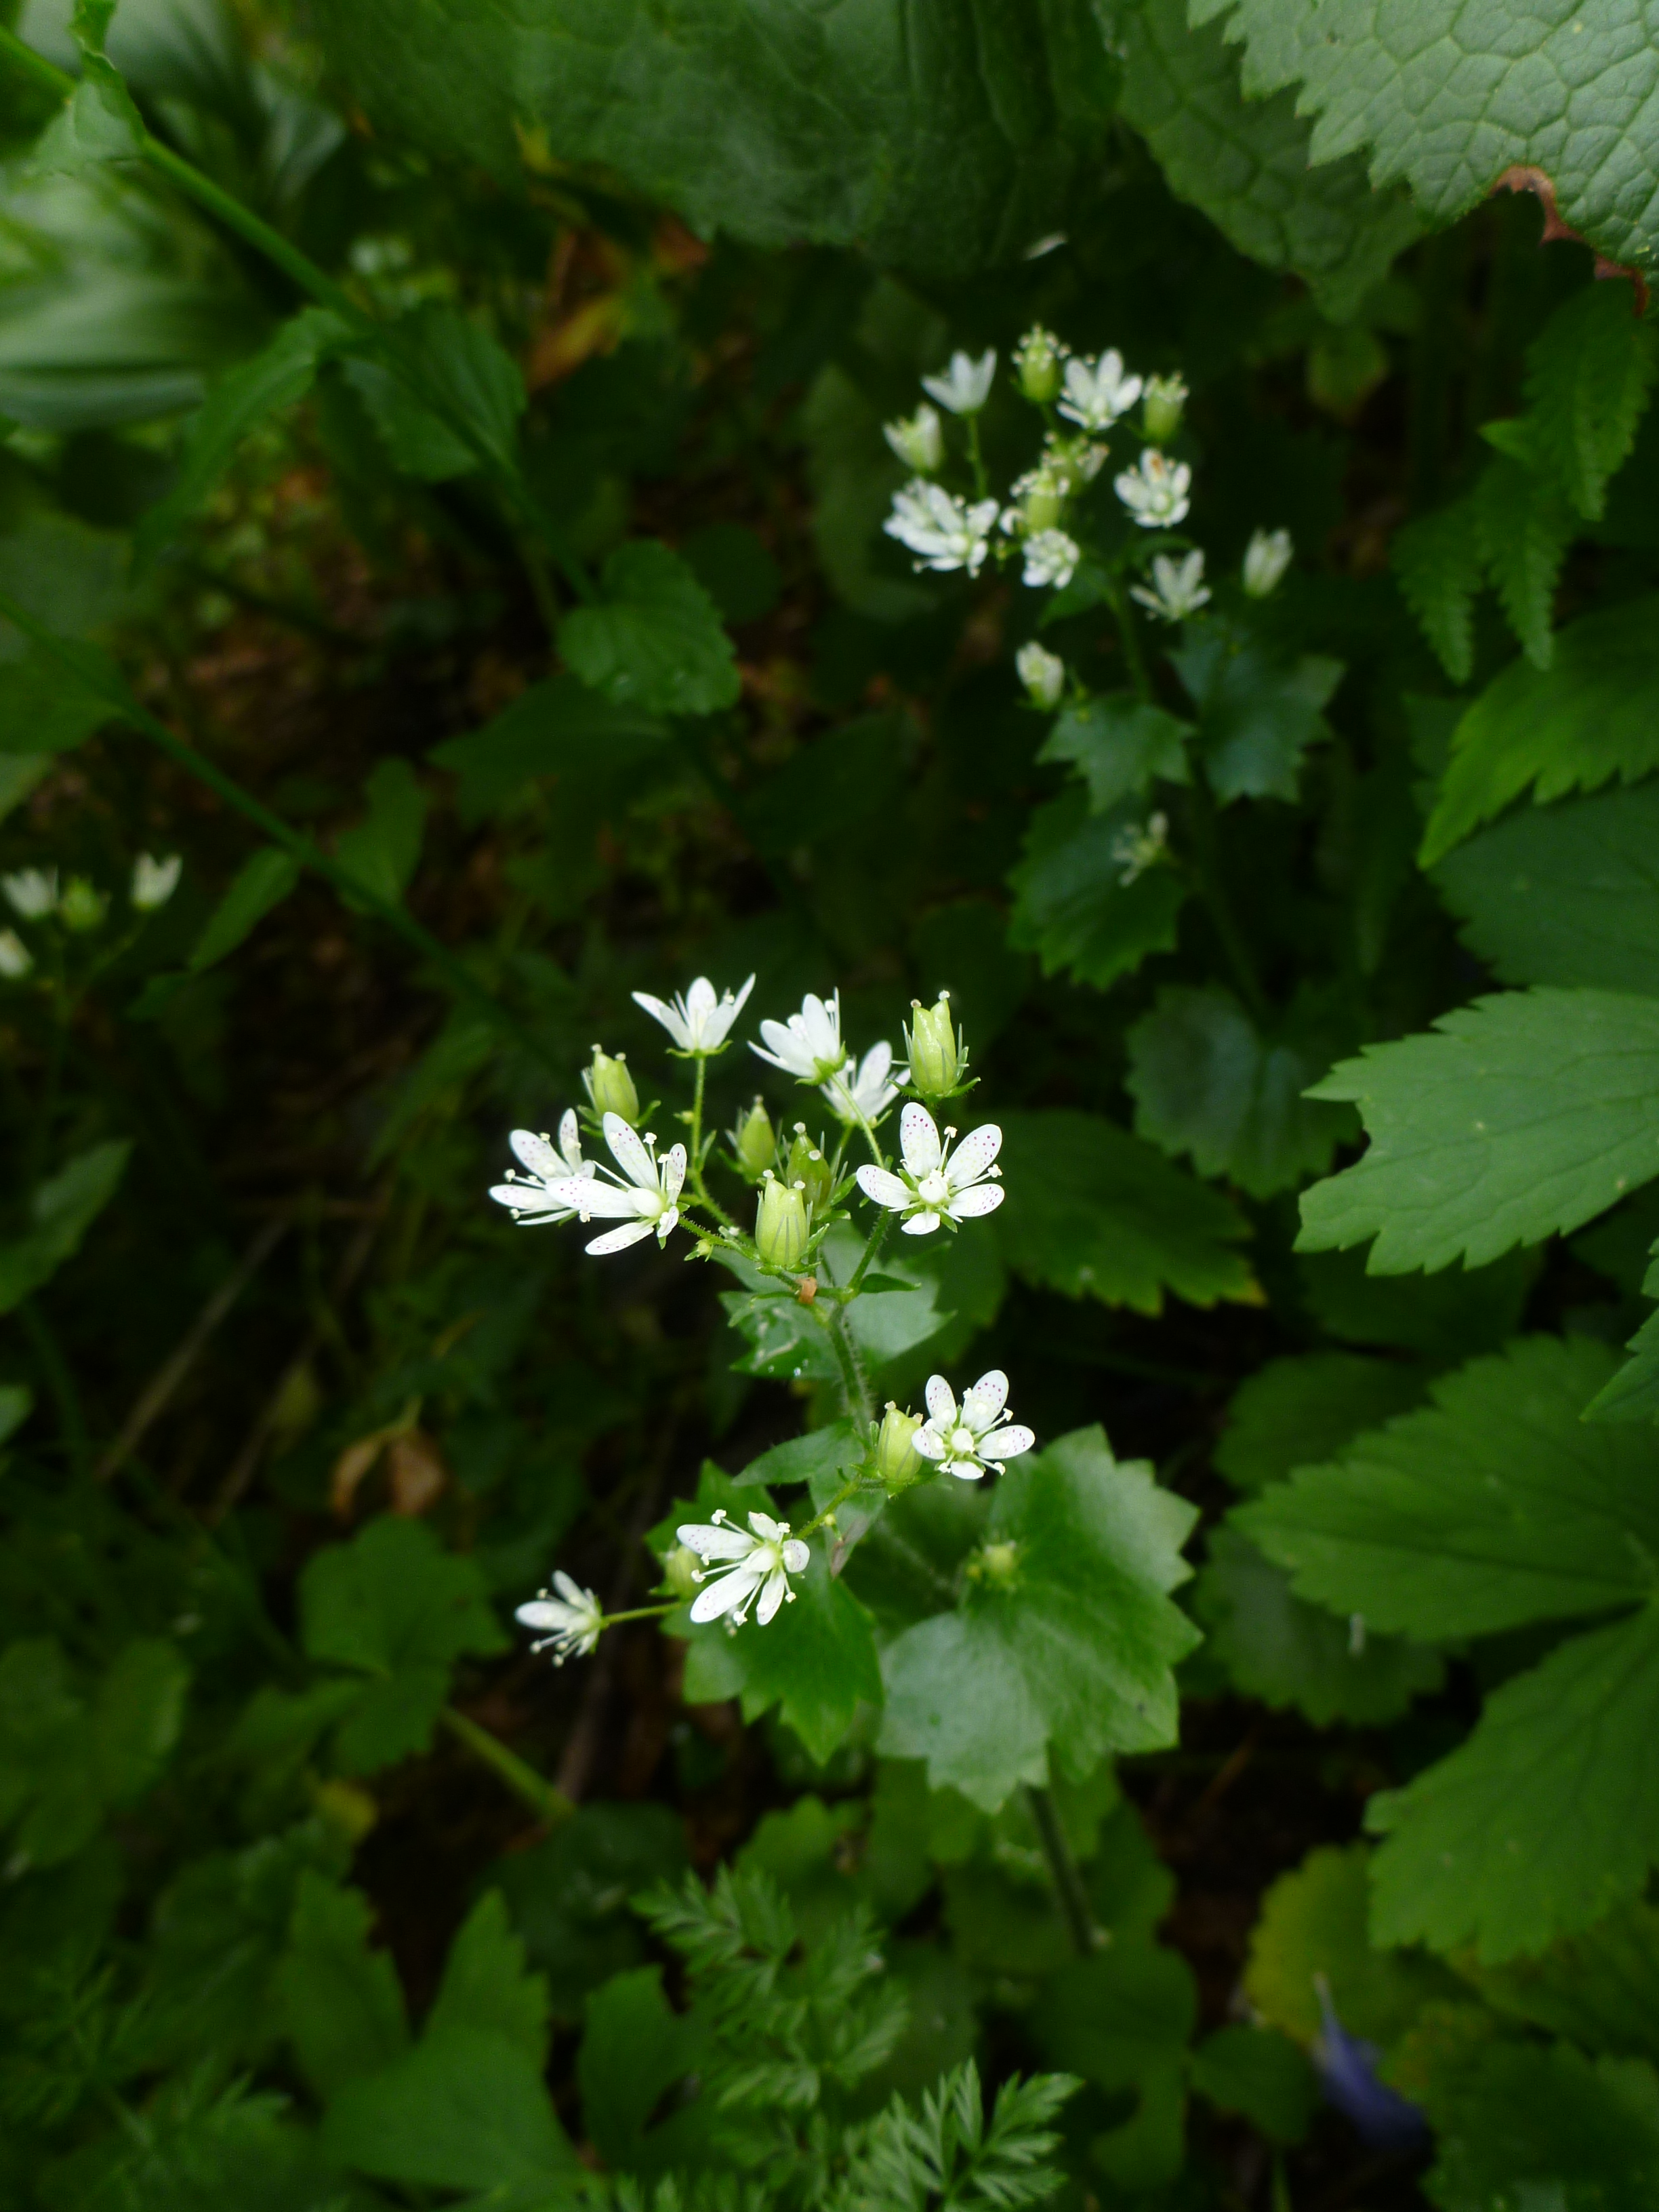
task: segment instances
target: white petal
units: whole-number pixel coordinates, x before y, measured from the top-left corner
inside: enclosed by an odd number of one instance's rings
[[[493,1200],[522,1214],[543,1215],[544,1220],[532,1225],[544,1225],[552,1218],[569,1218],[571,1209],[555,1199],[543,1188],[529,1183],[517,1183],[492,1186],[488,1194]]]
[[[781,1524],[768,1515],[757,1511],[749,1514],[748,1518],[750,1528],[763,1541],[769,1543],[776,1541],[782,1534]]]
[[[872,1046],[864,1057],[859,1067],[856,1080],[857,1088],[860,1091],[878,1089],[886,1083],[891,1068],[893,1054],[891,1044],[883,1040]]]
[[[781,1567],[774,1570],[766,1581],[756,1610],[756,1618],[758,1625],[763,1626],[770,1623],[788,1595],[788,1578]]]
[[[902,1224],[903,1233],[913,1236],[931,1235],[939,1229],[942,1216],[937,1212],[928,1211],[909,1216]]]
[[[512,1131],[508,1139],[510,1147],[520,1164],[532,1174],[548,1180],[562,1179],[571,1172],[568,1164],[546,1138],[526,1129]]]
[[[549,1199],[585,1217],[617,1218],[639,1215],[641,1194],[632,1188],[594,1176],[570,1177],[543,1187]]]
[[[945,1168],[946,1180],[953,1192],[968,1184],[979,1181],[997,1157],[1002,1140],[1002,1132],[997,1124],[985,1124],[973,1129],[954,1149]]]
[[[1031,1449],[1036,1443],[1034,1432],[1023,1425],[1012,1424],[981,1438],[980,1450],[987,1460],[1000,1461],[1021,1455]]]
[[[589,1255],[604,1256],[618,1252],[648,1237],[653,1233],[654,1224],[647,1221],[637,1220],[605,1233],[588,1242],[584,1249]]]
[[[622,1117],[610,1111],[605,1114],[602,1123],[605,1140],[614,1158],[632,1182],[641,1188],[655,1193],[659,1189],[659,1179],[649,1152],[637,1132]]]
[[[856,1170],[856,1179],[865,1195],[878,1205],[893,1211],[902,1211],[913,1202],[913,1194],[907,1185],[888,1170],[866,1163]]]
[[[942,1461],[945,1455],[945,1447],[940,1436],[930,1427],[925,1426],[915,1432],[912,1440],[913,1446],[921,1455],[935,1462]]]
[[[692,1041],[686,1023],[677,1008],[648,994],[636,991],[631,994],[635,1002],[669,1032],[680,1049],[689,1049]]]
[[[718,1003],[718,997],[712,982],[706,975],[696,978],[685,995],[685,1004],[689,1027],[694,1035],[699,1035],[708,1015],[713,1012]]]
[[[677,1143],[662,1159],[660,1164],[660,1190],[671,1201],[677,1200],[684,1185],[688,1162],[685,1146]]]
[[[993,1369],[983,1374],[964,1395],[964,1416],[969,1426],[978,1431],[988,1426],[1006,1405],[1010,1385],[1006,1371]]]
[[[810,1549],[803,1540],[791,1538],[783,1544],[781,1554],[784,1566],[791,1575],[799,1575],[805,1571],[810,1561]]]
[[[981,1480],[985,1470],[974,1461],[957,1461],[947,1463],[944,1471],[964,1480]]]
[[[744,1606],[761,1583],[762,1577],[741,1564],[708,1584],[693,1601],[690,1617],[693,1622],[702,1623],[717,1619]]]
[[[925,1389],[925,1400],[931,1419],[943,1427],[954,1422],[957,1413],[956,1400],[945,1378],[941,1374],[934,1374],[929,1378]]]
[[[574,1109],[568,1109],[561,1119],[558,1138],[558,1147],[568,1173],[592,1172],[591,1166],[583,1161],[580,1147],[579,1120]]]
[[[571,1607],[556,1601],[538,1600],[523,1604],[515,1609],[515,1619],[535,1632],[558,1632],[570,1626]]]
[[[568,1603],[580,1608],[600,1610],[594,1594],[582,1588],[564,1571],[557,1570],[553,1576],[553,1584]]]
[[[979,1182],[956,1193],[946,1205],[945,1211],[956,1220],[982,1217],[995,1210],[1003,1201],[1006,1193],[1000,1182]]]
[[[744,1559],[755,1548],[754,1539],[747,1533],[723,1523],[681,1525],[676,1529],[677,1539],[703,1560]]]
[[[922,1104],[914,1101],[906,1103],[901,1116],[901,1148],[906,1170],[918,1179],[939,1165],[941,1150],[939,1133],[933,1116]]]

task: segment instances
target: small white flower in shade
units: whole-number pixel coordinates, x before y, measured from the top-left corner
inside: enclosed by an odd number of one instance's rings
[[[860,1188],[876,1204],[903,1215],[902,1230],[912,1236],[933,1233],[946,1219],[953,1224],[989,1213],[1002,1203],[1005,1194],[994,1162],[1003,1138],[1000,1126],[988,1123],[975,1129],[952,1150],[955,1130],[947,1128],[943,1146],[938,1127],[927,1109],[913,1101],[903,1107],[900,1126],[902,1170],[897,1173],[868,1164],[856,1170]]]
[[[624,1218],[624,1225],[591,1240],[585,1248],[588,1254],[603,1256],[624,1249],[654,1232],[662,1244],[678,1220],[678,1200],[686,1174],[687,1155],[684,1145],[676,1144],[659,1162],[653,1134],[641,1135],[614,1112],[605,1112],[601,1124],[606,1144],[624,1175],[602,1170],[545,1183],[547,1197],[587,1223],[592,1217]]]
[[[1243,584],[1247,595],[1261,599],[1273,592],[1290,565],[1293,550],[1290,532],[1283,528],[1268,532],[1257,529],[1251,537],[1243,562]]]
[[[1132,596],[1164,621],[1174,623],[1188,618],[1210,601],[1211,592],[1202,581],[1205,562],[1203,551],[1195,550],[1181,560],[1164,555],[1155,556],[1152,564],[1153,586],[1132,586]]]
[[[930,398],[955,415],[966,416],[976,413],[985,405],[995,372],[997,356],[994,349],[989,349],[976,361],[960,350],[954,353],[945,372],[921,378],[922,387]]]
[[[33,964],[33,958],[27,946],[13,929],[0,930],[0,977],[9,981],[21,979],[28,974]]]
[[[1168,821],[1166,814],[1160,811],[1153,813],[1144,825],[1129,826],[1119,833],[1111,847],[1111,858],[1118,871],[1119,884],[1127,889],[1161,860],[1167,850]]]
[[[22,919],[33,921],[45,918],[57,908],[59,896],[57,870],[26,869],[0,877],[0,885],[15,912]]]
[[[1138,400],[1144,387],[1140,377],[1125,374],[1121,355],[1111,349],[1094,362],[1079,357],[1066,362],[1064,372],[1064,392],[1059,402],[1059,412],[1087,431],[1109,430]]]
[[[755,1617],[761,1626],[769,1623],[786,1601],[793,1601],[796,1594],[789,1586],[789,1577],[805,1572],[811,1556],[805,1542],[791,1538],[789,1525],[757,1511],[748,1515],[750,1534],[731,1525],[725,1509],[717,1509],[709,1524],[686,1524],[677,1528],[678,1540],[708,1566],[712,1560],[721,1563],[713,1580],[700,1572],[694,1578],[708,1583],[691,1604],[690,1620],[702,1624],[729,1614],[733,1628],[745,1621],[750,1601],[759,1593]]]
[[[535,1225],[567,1221],[575,1217],[577,1207],[553,1193],[574,1179],[591,1179],[596,1171],[593,1164],[584,1161],[580,1147],[578,1119],[574,1110],[567,1110],[561,1121],[556,1146],[548,1136],[523,1129],[512,1132],[507,1141],[527,1174],[510,1170],[506,1182],[491,1188],[490,1198],[513,1210],[515,1219]]]
[[[752,973],[735,995],[728,988],[718,1000],[712,983],[706,976],[696,979],[687,992],[667,1004],[648,994],[635,991],[633,1000],[668,1031],[680,1052],[692,1055],[709,1055],[720,1048],[751,991],[756,979]]]
[[[1020,647],[1015,657],[1016,670],[1034,705],[1048,710],[1057,706],[1064,692],[1066,672],[1064,661],[1034,639]]]
[[[842,1038],[838,988],[827,1001],[810,994],[805,997],[800,1010],[789,1017],[787,1024],[765,1018],[759,1024],[765,1048],[751,1042],[750,1048],[759,1057],[803,1082],[823,1084],[842,1072],[848,1056]]]
[[[158,860],[148,854],[140,854],[135,861],[131,879],[130,897],[131,905],[140,912],[151,912],[163,906],[171,896],[179,879],[183,865],[181,856],[176,854]]]
[[[927,477],[937,471],[943,458],[944,447],[941,420],[934,407],[923,404],[912,418],[901,418],[884,425],[884,436],[893,453],[916,475]]]
[[[1115,480],[1116,493],[1138,525],[1146,528],[1168,527],[1179,524],[1188,512],[1191,471],[1188,464],[1170,462],[1162,453],[1148,447],[1143,452],[1135,468],[1121,472]]]
[[[919,477],[894,495],[893,511],[884,526],[884,532],[898,540],[918,556],[917,565],[941,573],[963,569],[976,575],[988,549],[989,532],[996,520],[999,504],[993,499],[969,504],[938,485]]]
[[[1036,532],[1024,539],[1023,580],[1027,586],[1064,588],[1073,576],[1080,556],[1080,548],[1069,535],[1054,527]]]
[[[872,1124],[891,1104],[910,1074],[908,1066],[894,1066],[892,1047],[884,1041],[872,1047],[860,1062],[850,1054],[841,1071],[821,1086],[823,1094],[838,1119],[850,1125]]]
[[[596,1647],[604,1626],[604,1608],[595,1592],[583,1588],[562,1570],[554,1572],[552,1589],[541,1590],[535,1600],[517,1607],[515,1617],[520,1623],[539,1633],[532,1650],[553,1650],[555,1666],[562,1666],[568,1656],[590,1655]]]
[[[915,1450],[945,1471],[963,1480],[977,1480],[988,1471],[1004,1472],[1006,1460],[1030,1450],[1036,1440],[1029,1427],[1003,1421],[1009,1387],[1006,1373],[994,1369],[982,1376],[965,1392],[959,1409],[945,1377],[936,1374],[927,1382],[925,1394],[929,1419],[911,1440]]]

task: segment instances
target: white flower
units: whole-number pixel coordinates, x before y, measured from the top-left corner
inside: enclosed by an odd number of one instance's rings
[[[960,350],[954,353],[945,372],[921,378],[922,389],[940,405],[960,416],[977,413],[986,403],[995,371],[997,354],[990,349],[976,362]]]
[[[1185,620],[1208,603],[1212,595],[1202,581],[1205,557],[1201,550],[1194,550],[1182,561],[1164,554],[1155,556],[1152,564],[1154,588],[1132,586],[1132,596],[1165,622]]]
[[[919,556],[917,564],[941,573],[963,568],[975,575],[988,554],[989,532],[996,520],[999,504],[993,499],[970,504],[920,477],[894,495],[893,510],[883,529]]]
[[[1024,540],[1023,550],[1024,559],[1023,580],[1027,586],[1063,588],[1070,580],[1080,557],[1080,548],[1072,538],[1057,528],[1047,528],[1034,532]]]
[[[1109,349],[1096,362],[1074,357],[1065,364],[1063,396],[1059,402],[1059,413],[1088,431],[1109,430],[1139,399],[1143,387],[1140,377],[1125,375],[1122,357],[1115,349]]]
[[[872,1124],[896,1098],[900,1088],[908,1079],[908,1067],[894,1067],[892,1048],[884,1040],[872,1047],[860,1063],[850,1054],[840,1072],[820,1087],[836,1118],[851,1125]]]
[[[891,450],[913,472],[922,477],[931,476],[939,468],[944,451],[941,419],[934,408],[924,403],[912,418],[901,418],[884,425],[884,435]]]
[[[510,1169],[506,1182],[492,1188],[489,1195],[513,1211],[516,1220],[529,1218],[532,1226],[566,1221],[575,1217],[576,1206],[553,1194],[574,1179],[590,1179],[595,1173],[594,1164],[583,1161],[577,1117],[574,1110],[567,1110],[561,1121],[556,1147],[549,1136],[522,1129],[512,1132],[507,1141],[527,1175]]]
[[[647,994],[636,991],[631,994],[636,1003],[669,1031],[680,1052],[695,1055],[709,1055],[720,1048],[752,989],[756,978],[752,973],[734,997],[729,988],[717,1002],[714,987],[707,977],[696,978],[689,991],[668,1004]]]
[[[842,1072],[848,1057],[842,1036],[838,988],[826,1002],[811,993],[805,997],[799,1012],[789,1017],[787,1024],[770,1020],[760,1022],[761,1035],[769,1050],[751,1042],[750,1048],[761,1059],[805,1082],[824,1084]]]
[[[866,1197],[887,1209],[902,1213],[905,1234],[932,1234],[946,1218],[953,1223],[988,1214],[1002,1203],[1005,1193],[997,1177],[1000,1172],[994,1164],[1003,1135],[997,1124],[981,1125],[951,1151],[948,1144],[957,1133],[947,1127],[944,1147],[933,1117],[921,1103],[910,1102],[901,1115],[901,1174],[867,1164],[857,1170],[857,1182]]]
[[[654,1232],[662,1244],[678,1220],[677,1202],[687,1170],[685,1146],[678,1143],[658,1162],[652,1133],[641,1134],[614,1112],[605,1112],[601,1123],[605,1141],[625,1176],[585,1167],[582,1173],[544,1184],[549,1200],[587,1222],[592,1218],[624,1218],[625,1225],[592,1239],[584,1249],[591,1255],[604,1255],[623,1250]]]
[[[1144,449],[1136,468],[1119,473],[1114,483],[1119,497],[1139,526],[1149,528],[1172,526],[1182,522],[1188,510],[1191,470],[1185,463],[1171,463],[1159,452],[1151,447]]]
[[[1066,672],[1063,659],[1048,651],[1039,641],[1033,640],[1020,647],[1015,657],[1016,670],[1034,704],[1048,710],[1057,706],[1064,692]]]
[[[130,896],[132,906],[140,912],[150,912],[161,907],[171,897],[182,872],[182,857],[175,854],[157,861],[147,853],[140,854],[135,861],[131,881]]]
[[[999,1426],[1008,1398],[1008,1378],[1000,1370],[989,1370],[965,1392],[960,1410],[944,1376],[935,1374],[927,1382],[925,1395],[930,1418],[911,1439],[915,1449],[945,1472],[964,1480],[977,1480],[988,1470],[1004,1473],[1006,1461],[1031,1449],[1036,1439],[1030,1429],[1017,1423]]]
[[[714,1559],[723,1563],[720,1571],[690,1606],[690,1620],[699,1624],[730,1614],[733,1628],[744,1621],[750,1600],[760,1591],[756,1613],[759,1626],[769,1624],[785,1601],[793,1601],[796,1594],[789,1586],[788,1577],[805,1572],[811,1555],[806,1543],[790,1537],[789,1525],[757,1511],[748,1516],[751,1535],[730,1525],[725,1509],[716,1509],[710,1524],[686,1524],[677,1528],[678,1540],[707,1565]],[[708,1579],[700,1571],[693,1578],[700,1583]]]
[[[18,980],[27,975],[33,964],[33,958],[27,946],[15,931],[8,928],[0,931],[0,979]]]
[[[4,876],[0,884],[11,907],[24,920],[40,920],[53,912],[58,902],[58,884],[57,870],[26,869]]]
[[[604,1626],[604,1608],[596,1594],[580,1586],[563,1571],[556,1571],[552,1579],[557,1595],[544,1589],[535,1600],[516,1608],[516,1619],[528,1627],[542,1632],[531,1648],[537,1652],[551,1646],[554,1651],[554,1665],[560,1666],[570,1656],[588,1656],[595,1649]]]
[[[1119,870],[1119,884],[1127,889],[1162,858],[1167,848],[1168,818],[1160,811],[1153,813],[1144,825],[1130,825],[1117,835],[1111,849],[1111,859]]]
[[[1265,598],[1273,592],[1285,573],[1292,556],[1292,542],[1289,531],[1282,528],[1269,533],[1258,529],[1252,535],[1243,561],[1243,580],[1244,591],[1252,598]]]

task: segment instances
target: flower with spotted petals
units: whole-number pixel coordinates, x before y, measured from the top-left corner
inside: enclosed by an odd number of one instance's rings
[[[735,996],[729,988],[718,1000],[712,982],[706,977],[697,977],[685,994],[667,1003],[647,993],[636,991],[631,994],[636,1003],[670,1033],[679,1053],[692,1056],[709,1056],[722,1048],[731,1029],[752,990],[756,977],[751,973]]]
[[[572,1656],[588,1656],[595,1649],[604,1626],[603,1606],[595,1593],[577,1584],[565,1571],[555,1571],[552,1589],[542,1590],[535,1600],[516,1608],[515,1617],[525,1626],[540,1632],[532,1648],[536,1652],[551,1647],[556,1667]]]
[[[956,1132],[947,1127],[943,1143],[933,1115],[920,1103],[910,1102],[901,1115],[901,1168],[898,1174],[868,1164],[857,1170],[857,1181],[865,1195],[877,1204],[902,1215],[905,1234],[931,1234],[941,1225],[988,1214],[1002,1203],[1004,1194],[994,1162],[1003,1135],[997,1124],[982,1124],[951,1149]]]
[[[988,1470],[1003,1474],[1006,1460],[1030,1450],[1036,1440],[1030,1428],[1004,1420],[1009,1387],[1008,1378],[1001,1370],[990,1370],[965,1392],[959,1408],[945,1378],[937,1373],[929,1378],[925,1395],[930,1418],[912,1439],[915,1449],[945,1472],[963,1480],[978,1480]]]
[[[758,1626],[768,1626],[784,1603],[794,1601],[788,1577],[804,1573],[810,1561],[809,1547],[804,1541],[791,1537],[789,1526],[758,1511],[749,1514],[750,1534],[731,1525],[724,1508],[716,1510],[709,1524],[687,1524],[677,1528],[678,1540],[707,1565],[719,1561],[717,1574],[699,1594],[690,1608],[692,1622],[703,1623],[729,1614],[733,1628],[745,1621],[750,1603],[759,1592],[756,1617]],[[708,1578],[699,1571],[693,1578],[702,1583]]]
[[[548,1182],[543,1186],[549,1199],[586,1223],[594,1217],[623,1218],[623,1225],[591,1240],[585,1248],[590,1255],[603,1255],[620,1251],[654,1233],[662,1244],[678,1220],[678,1201],[688,1166],[684,1145],[677,1144],[659,1161],[650,1132],[642,1137],[616,1113],[605,1112],[602,1124],[605,1142],[623,1174],[588,1167],[584,1174]],[[522,1205],[522,1195],[505,1202]],[[504,1187],[522,1194],[523,1185]]]
[[[751,1042],[750,1048],[757,1056],[802,1082],[823,1085],[843,1072],[847,1054],[841,1035],[841,1014],[838,989],[826,1001],[810,993],[804,998],[801,1009],[782,1024],[766,1018],[759,1024],[764,1047]]]
[[[567,1110],[561,1121],[556,1146],[548,1135],[522,1129],[513,1131],[507,1141],[525,1171],[509,1169],[506,1182],[491,1188],[493,1200],[511,1209],[516,1220],[536,1226],[570,1220],[579,1209],[567,1200],[552,1195],[555,1187],[591,1178],[596,1171],[593,1164],[582,1158],[578,1120],[574,1110]]]

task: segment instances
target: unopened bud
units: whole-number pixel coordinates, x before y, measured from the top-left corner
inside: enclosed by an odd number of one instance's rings
[[[923,404],[913,417],[896,420],[884,425],[884,436],[894,453],[917,475],[930,477],[939,468],[944,451],[942,425],[939,413],[931,404]]]
[[[1289,567],[1292,555],[1292,543],[1289,531],[1281,528],[1269,533],[1259,529],[1254,532],[1246,550],[1243,565],[1243,580],[1244,591],[1252,598],[1263,599],[1273,592]]]
[[[755,1237],[761,1259],[772,1266],[789,1271],[798,1270],[803,1263],[809,1234],[805,1197],[800,1188],[783,1183],[775,1175],[769,1174],[761,1186]]]
[[[810,1140],[805,1125],[798,1122],[785,1165],[784,1180],[792,1187],[799,1187],[810,1212],[820,1213],[827,1205],[833,1185],[833,1175],[822,1148]]]
[[[1066,672],[1064,660],[1047,650],[1039,641],[1033,640],[1020,647],[1015,657],[1016,670],[1034,705],[1048,711],[1058,706],[1064,691]]]
[[[1054,336],[1042,326],[1036,325],[1021,340],[1013,356],[1020,391],[1029,400],[1040,404],[1052,401],[1058,395],[1061,381],[1061,365],[1065,350]]]
[[[692,1597],[699,1587],[699,1561],[697,1556],[685,1545],[676,1545],[664,1557],[661,1563],[663,1582],[674,1597],[684,1600]]]
[[[79,933],[88,933],[100,927],[104,921],[108,902],[86,878],[72,877],[65,885],[58,903],[58,915],[68,929]]]
[[[1174,437],[1181,423],[1189,390],[1179,373],[1166,376],[1153,376],[1146,381],[1143,401],[1143,424],[1146,438],[1153,446],[1162,446]]]
[[[29,973],[33,964],[33,957],[27,947],[14,930],[6,928],[0,931],[0,978],[10,981],[20,980]]]
[[[1064,514],[1066,501],[1067,485],[1063,477],[1054,471],[1038,470],[1028,489],[1020,507],[1024,534],[1031,535],[1057,526]]]
[[[920,1418],[901,1409],[892,1401],[888,1401],[877,1437],[874,1455],[875,1472],[889,1492],[894,1493],[914,1485],[933,1472],[932,1464],[915,1450],[913,1439],[922,1425]]]
[[[952,1020],[948,992],[941,991],[937,1003],[930,1008],[913,1001],[912,1021],[907,1032],[911,1084],[924,1099],[939,1100],[954,1094],[959,1087],[969,1055],[961,1032]]]
[[[751,1183],[757,1182],[775,1160],[776,1147],[775,1133],[760,1097],[757,1097],[749,1110],[740,1115],[729,1133],[734,1157],[741,1171]]]
[[[140,912],[152,912],[165,904],[171,896],[179,879],[183,866],[181,855],[174,854],[158,861],[148,854],[142,854],[135,860],[131,882],[130,896],[132,906]]]
[[[595,1113],[602,1116],[607,1112],[615,1113],[631,1126],[637,1122],[640,1109],[638,1094],[623,1054],[609,1057],[596,1042],[592,1066],[582,1072],[582,1079]]]

